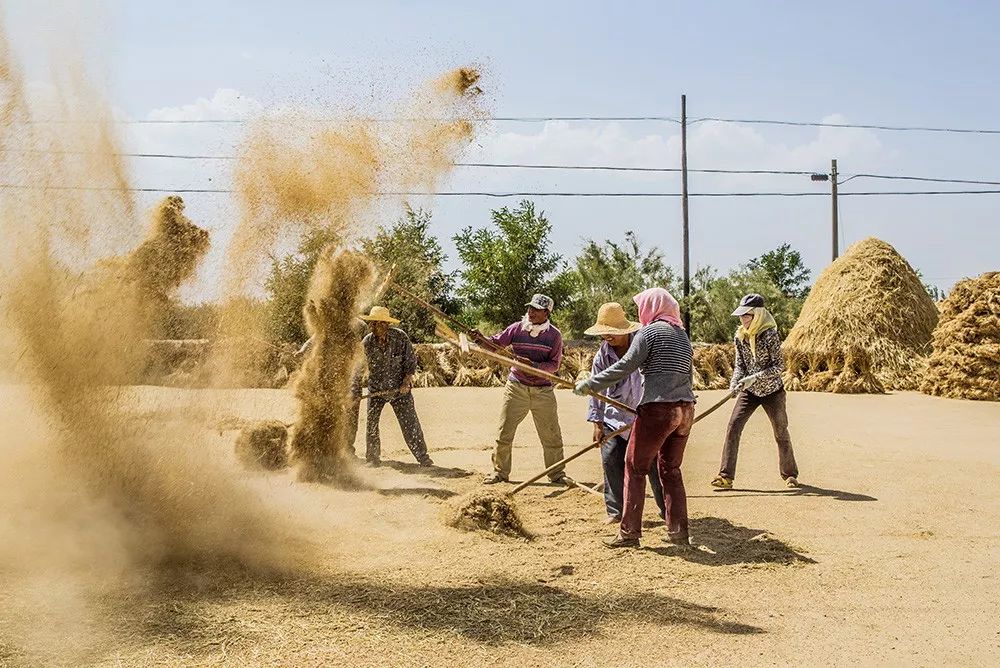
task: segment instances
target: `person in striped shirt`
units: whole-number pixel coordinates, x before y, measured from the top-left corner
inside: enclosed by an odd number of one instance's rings
[[[512,464],[512,444],[518,426],[530,412],[541,443],[546,468],[563,459],[563,444],[554,389],[550,382],[517,368],[512,368],[506,384],[494,451],[492,458],[493,472],[485,477],[483,484],[508,482]],[[549,320],[555,302],[545,294],[535,294],[527,305],[527,312],[523,318],[492,337],[486,337],[477,331],[472,332],[474,339],[481,343],[492,344],[502,348],[510,346],[518,359],[551,374],[557,373],[561,362],[563,347],[561,332]],[[548,474],[552,483],[562,483],[565,478],[564,468],[559,467]]]
[[[676,545],[690,545],[686,494],[680,467],[693,422],[695,397],[692,388],[692,346],[681,320],[677,301],[664,288],[650,288],[634,296],[642,328],[636,333],[628,350],[619,361],[588,379],[578,383],[574,391],[578,394],[604,390],[616,384],[638,369],[643,376],[643,391],[626,453],[624,494],[622,518],[618,534],[604,543],[609,547],[639,547],[647,475],[654,460],[663,489],[665,518],[667,530],[666,542]]]

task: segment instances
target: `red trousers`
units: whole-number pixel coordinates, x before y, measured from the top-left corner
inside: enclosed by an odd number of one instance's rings
[[[656,403],[639,405],[637,418],[632,429],[625,460],[624,500],[620,533],[624,538],[640,538],[647,476],[654,461],[656,461],[658,474],[662,485],[667,529],[672,537],[688,537],[688,519],[686,495],[680,468],[694,417],[694,404],[690,402]]]

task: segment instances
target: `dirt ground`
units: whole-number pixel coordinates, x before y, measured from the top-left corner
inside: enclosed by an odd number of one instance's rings
[[[366,473],[378,491],[347,492],[296,483],[291,473],[259,476],[260,493],[286,497],[324,519],[328,559],[315,574],[300,577],[198,576],[164,573],[159,596],[134,602],[128,613],[108,602],[121,632],[91,657],[99,665],[443,666],[448,665],[544,666],[774,665],[996,665],[1000,660],[1000,485],[1000,404],[956,401],[907,393],[879,397],[792,393],[787,404],[803,489],[787,491],[778,476],[776,449],[762,411],[746,427],[735,490],[715,491],[707,484],[716,473],[728,409],[724,408],[695,426],[683,466],[692,515],[693,551],[665,547],[650,498],[643,550],[611,551],[598,543],[614,529],[603,524],[603,501],[595,495],[545,484],[534,485],[514,497],[535,540],[526,541],[449,529],[441,520],[448,504],[479,487],[480,474],[489,468],[489,453],[501,395],[499,389],[439,388],[414,391],[435,468],[420,471],[406,449],[389,408],[382,417],[384,468]],[[207,425],[203,444],[230,460],[238,419],[295,419],[292,394],[281,390],[191,390],[135,388],[133,409],[157,418],[194,406]],[[558,396],[567,454],[589,441],[584,399],[562,391]],[[543,467],[540,447],[528,419],[515,442],[513,479],[522,480]],[[570,476],[593,485],[601,480],[596,450],[569,465]],[[8,639],[0,637],[0,663],[21,664]],[[722,393],[701,392],[700,407],[710,406]]]

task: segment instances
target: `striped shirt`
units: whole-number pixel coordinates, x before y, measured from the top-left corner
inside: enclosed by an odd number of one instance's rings
[[[522,328],[522,323],[519,321],[507,327],[504,331],[489,338],[491,342],[501,347],[511,347],[515,355],[529,359],[536,368],[553,374],[557,373],[560,366],[563,350],[562,334],[553,324],[535,338]],[[551,386],[551,382],[512,367],[508,380],[529,386],[538,387]]]
[[[590,387],[595,390],[601,390],[617,383],[637,369],[641,372],[644,381],[643,394],[639,405],[657,402],[695,402],[692,387],[692,346],[684,328],[661,321],[656,321],[639,330],[634,337],[627,353],[619,361],[590,379]]]

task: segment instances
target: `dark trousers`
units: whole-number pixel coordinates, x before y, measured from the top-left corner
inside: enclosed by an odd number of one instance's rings
[[[680,538],[688,536],[688,517],[686,495],[680,468],[694,417],[694,404],[689,402],[655,402],[641,405],[631,433],[625,461],[624,505],[620,533],[623,538],[640,538],[641,524],[645,495],[645,483],[650,467],[655,462],[663,490],[665,522],[670,536]]]
[[[625,469],[625,460],[629,440],[620,434],[606,441],[601,446],[601,453],[604,476],[604,496],[608,516],[622,518]],[[652,490],[653,496],[662,518],[664,514],[663,490],[659,479],[659,475],[654,462],[650,467],[648,477]]]
[[[366,434],[366,460],[380,462],[381,449],[379,423],[381,414],[385,405],[390,404],[397,418],[405,443],[419,463],[428,459],[427,449],[422,430],[415,408],[412,393],[408,393],[389,399],[382,397],[372,397],[368,399]]]
[[[737,461],[741,435],[748,420],[759,406],[763,408],[771,423],[779,454],[779,471],[782,478],[798,477],[798,468],[795,460],[788,428],[788,421],[786,407],[786,391],[782,389],[769,395],[758,397],[745,391],[738,395],[728,426],[719,475],[731,479],[735,479]]]

